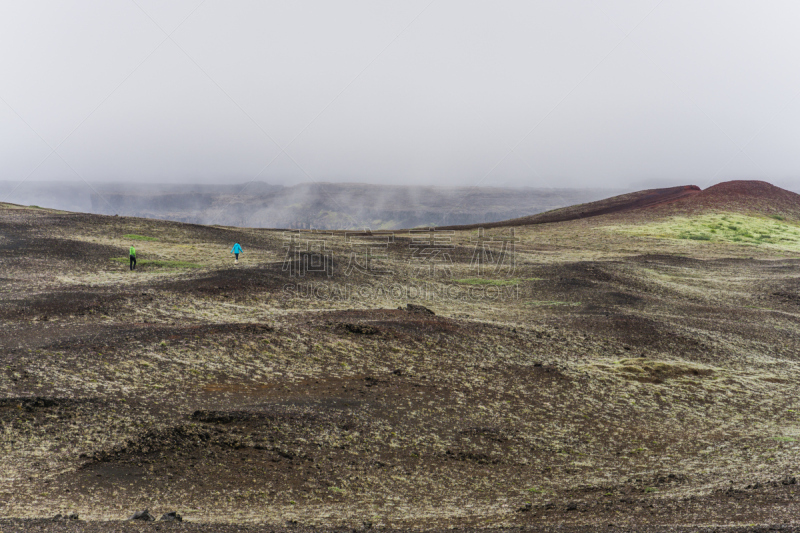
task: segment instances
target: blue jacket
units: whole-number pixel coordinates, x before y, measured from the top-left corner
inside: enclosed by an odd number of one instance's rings
[[[231,251],[231,253],[235,253],[234,254],[238,253],[242,253],[242,249],[240,245],[237,242],[233,247]]]

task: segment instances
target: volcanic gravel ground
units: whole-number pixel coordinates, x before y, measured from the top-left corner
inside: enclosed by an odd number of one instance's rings
[[[470,277],[470,233],[454,233],[453,275],[423,280],[452,297],[429,300],[380,296],[381,280],[412,287],[422,275],[405,260],[388,258],[392,277],[342,274],[349,262],[344,235],[330,237],[335,270],[298,279],[284,268],[281,232],[214,228],[113,217],[71,216],[41,210],[7,209],[0,218],[0,266],[4,266],[0,316],[0,510],[2,531],[253,530],[446,528],[548,531],[706,531],[723,526],[729,531],[793,530],[797,514],[798,438],[798,259],[703,244],[691,250],[612,234],[607,243],[586,232],[586,221],[519,230],[520,240],[531,242],[511,278],[496,286]],[[201,264],[202,268],[154,267],[133,273],[110,259],[125,255],[124,234],[142,234],[158,239],[155,250]],[[299,291],[307,283],[323,284],[332,292],[341,283],[362,284],[373,296],[322,300]],[[180,524],[119,522],[145,507],[156,516],[178,510],[186,521]],[[236,239],[260,259],[233,268],[225,253]],[[495,289],[494,296],[470,300],[463,290]],[[82,520],[41,520],[76,512]],[[222,258],[208,256],[216,245]]]

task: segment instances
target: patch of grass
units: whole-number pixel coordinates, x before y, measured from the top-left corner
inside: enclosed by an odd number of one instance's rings
[[[137,266],[147,266],[159,268],[203,268],[205,265],[183,261],[154,260],[144,259],[137,259]],[[130,258],[111,258],[112,261],[122,263],[128,263]]]
[[[130,240],[145,241],[156,241],[160,239],[153,237],[134,234],[124,234],[123,237]]]
[[[670,361],[660,361],[642,357],[621,359],[612,364],[596,363],[590,364],[588,368],[617,374],[624,379],[638,381],[644,383],[661,383],[665,381],[689,377],[693,378],[714,377],[715,369],[707,366],[689,362],[676,360]]]
[[[470,285],[483,285],[498,286],[515,285],[519,284],[522,280],[518,278],[504,279],[496,279],[474,278],[465,278],[463,279],[459,279],[453,280],[457,283],[460,283]]]
[[[800,236],[794,223],[785,223],[779,215],[768,217],[748,216],[729,213],[724,215],[720,214],[711,214],[693,217],[674,217],[665,221],[631,227],[617,227],[618,231],[642,236],[747,245],[754,245],[775,247],[787,250],[800,251]]]
[[[705,241],[709,241],[713,238],[710,235],[706,234],[681,234],[678,238],[685,239],[698,240]]]
[[[577,306],[581,305],[581,302],[554,301],[531,301],[524,304],[536,307],[545,306]]]
[[[797,442],[797,439],[790,437],[780,436],[782,437],[773,437],[772,439],[779,442]]]

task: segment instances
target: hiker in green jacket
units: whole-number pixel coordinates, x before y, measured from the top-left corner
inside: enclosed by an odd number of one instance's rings
[[[133,245],[131,245],[129,250],[130,262],[130,269],[131,271],[135,269],[136,267],[136,251]]]

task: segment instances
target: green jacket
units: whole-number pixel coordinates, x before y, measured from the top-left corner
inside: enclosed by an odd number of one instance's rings
[[[129,252],[130,256],[136,257],[136,251],[134,247],[132,246],[131,245]]]

